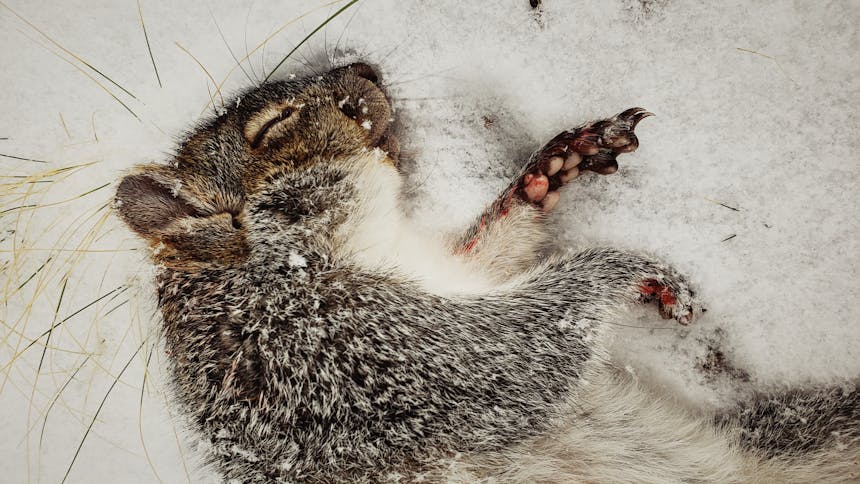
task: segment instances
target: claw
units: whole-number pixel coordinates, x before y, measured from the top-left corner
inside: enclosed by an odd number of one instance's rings
[[[610,174],[617,171],[618,165],[616,159],[616,153],[609,149],[601,149],[596,155],[585,157],[583,161],[579,166],[579,171],[593,171],[602,174]]]
[[[630,123],[630,130],[634,129],[641,120],[645,118],[650,116],[654,116],[654,114],[642,108],[636,107],[625,110],[614,118]]]
[[[661,317],[661,318],[665,320],[672,319],[672,315],[670,309],[665,306],[665,305],[658,301],[658,310]]]

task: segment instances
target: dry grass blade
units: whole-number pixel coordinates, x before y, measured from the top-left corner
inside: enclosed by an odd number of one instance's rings
[[[215,25],[220,37],[232,58],[245,75],[249,82],[256,82],[245,69],[233,51],[213,13],[210,8],[209,13],[212,20]]]
[[[104,397],[101,401],[80,442],[61,482],[62,484],[66,481],[81,450],[97,418],[109,396],[121,377],[130,365],[134,359],[143,347],[145,343],[144,340],[138,347],[120,371],[106,392]]]
[[[83,69],[78,65],[66,58],[60,55],[43,44],[31,38],[25,33],[21,33],[29,38],[38,45],[45,49],[53,55],[72,66],[74,68],[83,74],[97,85],[117,102],[121,105],[139,121],[141,121],[137,114],[126,104],[105,86],[91,75],[91,74]],[[0,0],[0,4],[2,4],[2,0]]]
[[[192,58],[204,72],[212,82],[215,88],[220,100],[222,109],[224,106],[224,100],[221,91],[220,87],[214,78],[202,63],[187,49],[177,42],[175,42],[175,45]]]
[[[40,431],[39,444],[39,449],[41,447],[46,426],[49,415],[52,409],[62,394],[68,386],[74,379],[78,373],[86,364],[89,360],[91,356],[87,356],[83,362],[71,375],[57,393],[52,400],[45,413]]]
[[[263,82],[267,82],[269,79],[281,66],[294,53],[308,40],[332,20],[348,9],[353,5],[359,1],[357,0],[350,0],[350,1],[325,20],[312,31],[293,48],[270,72],[264,79]]]
[[[144,454],[154,475],[159,482],[163,482],[156,469],[153,463],[144,439],[142,418],[143,412],[143,406],[144,394],[146,387],[150,363],[155,350],[156,343],[153,343],[147,356],[144,371],[140,394],[138,419],[139,435]]]
[[[115,293],[118,295],[128,289],[128,286],[123,285],[116,288],[90,302],[52,326],[30,342],[14,357],[12,361],[18,358],[22,353],[26,351],[38,342],[42,338],[50,334],[55,329],[74,317],[75,316],[89,308],[100,301]],[[12,363],[11,362],[7,364],[7,366]]]
[[[60,121],[62,125],[67,136],[68,141],[69,140],[73,139],[72,138],[70,131],[61,112],[59,113],[58,113]]]
[[[95,116],[96,112],[94,111],[91,116],[91,122],[94,140],[94,141],[99,142],[98,134],[97,133],[95,123]]]
[[[89,190],[77,196],[51,203],[37,204],[29,204],[13,207],[0,211],[1,214],[17,210],[38,209],[59,205],[71,202],[77,200],[94,192],[102,189],[110,185],[110,182]]]
[[[112,79],[95,67],[63,46],[37,27],[32,23],[12,9],[1,0],[0,1],[0,5],[4,7],[8,10],[15,16],[58,48],[102,77],[124,92],[132,98],[137,99],[132,93],[117,83]]]
[[[265,38],[255,47],[248,52],[246,54],[243,58],[239,60],[240,64],[246,61],[256,52],[262,48],[274,37],[294,23],[323,8],[339,3],[344,0],[332,0],[313,9],[285,23]],[[233,66],[217,86],[219,89],[222,88],[238,66]],[[201,113],[206,111],[209,106],[209,103],[202,109]]]
[[[92,253],[96,254],[105,253],[134,252],[139,250],[135,248],[119,249],[73,249],[57,247],[41,248],[29,247],[16,250],[0,250],[0,253],[9,253],[16,252],[14,253],[35,252],[67,252],[83,254],[88,254]]]
[[[800,86],[786,71],[781,64],[778,59],[772,56],[750,49],[736,47],[737,50],[743,52],[752,54],[760,56],[770,60],[774,62],[786,78],[787,78],[796,86]]]
[[[137,4],[140,21],[144,36],[148,52],[157,80],[159,87],[163,87],[160,78],[154,57],[151,48],[147,32],[144,21],[140,0],[138,0]]]
[[[44,361],[50,342],[51,333],[49,332],[41,353],[39,361],[33,381],[32,389],[30,395],[27,416],[27,420],[28,426],[31,419],[31,413],[35,405],[34,400],[37,391],[39,379],[41,374]],[[64,279],[59,301],[56,307],[54,315],[49,326],[53,325],[56,320],[58,312],[62,302],[66,287],[67,279]],[[27,468],[30,469],[30,447],[29,443],[30,431],[28,430],[25,439],[27,443]],[[38,273],[44,266],[50,262],[50,257],[36,272]],[[24,283],[29,282],[35,274]],[[41,449],[41,439],[39,445]]]
[[[27,336],[26,327],[30,310],[38,303],[40,295],[45,288],[45,284],[57,271],[57,254],[52,254],[53,259],[38,276],[38,281],[23,311],[17,319],[11,326],[4,324],[9,330],[2,338],[0,345],[6,345],[9,339],[17,335],[17,341],[9,346],[15,348],[12,358],[4,364],[1,371],[6,373],[0,385],[0,393],[8,381],[14,364],[21,355],[35,343],[48,347],[48,343],[42,343],[42,339],[46,334],[41,335],[34,342]],[[66,242],[60,241],[61,248],[78,233],[78,229],[87,227],[86,221],[100,213],[104,214],[86,233],[84,237],[75,249],[70,251],[72,255],[64,261],[65,267],[69,268],[62,280],[68,278],[72,268],[81,257],[79,250],[88,248],[109,215],[104,206],[89,215],[83,214],[75,218],[60,238],[67,234]],[[33,176],[45,176],[53,174],[64,173],[58,178],[62,179],[84,166],[88,166],[93,163],[89,163],[47,171]],[[7,284],[5,296],[9,296],[21,290]],[[83,353],[87,353],[84,345],[74,337],[70,335]],[[18,254],[23,247],[12,246],[12,252]],[[49,331],[55,330],[59,323],[50,325]],[[69,351],[61,348],[50,348],[54,351]],[[82,217],[86,217],[82,223],[77,223]],[[25,326],[21,329],[17,329],[21,325]]]
[[[54,258],[51,256],[43,263],[22,283],[17,287],[16,291],[21,289],[25,286],[50,262]]]
[[[94,192],[102,189],[110,185],[112,183],[108,182],[98,187],[94,188],[82,193],[76,197],[72,199],[69,200],[72,200],[77,199],[88,195]]]
[[[22,157],[11,155],[0,153],[0,157],[2,157],[19,160],[23,161],[27,161],[39,163],[51,163],[48,161],[42,160],[24,157]]]
[[[0,211],[0,214],[3,214],[17,210],[39,207],[35,204],[25,204],[27,205],[22,205],[13,207]]]
[[[110,314],[124,305],[130,301],[130,299],[125,299],[120,303],[115,306],[100,316],[103,318],[106,317]]]
[[[705,200],[731,210],[734,211],[739,212],[742,210],[741,209],[731,206],[722,202],[705,197]]]
[[[135,118],[139,121],[141,121],[140,117],[124,102],[120,99],[112,92],[106,87],[88,73],[76,65],[64,58],[59,57],[77,69],[94,82],[112,98],[117,102]]]
[[[36,377],[36,381],[38,379],[50,341],[52,333],[52,329],[49,329],[47,336],[37,368]],[[60,295],[50,327],[52,328],[56,321],[63,299],[67,286],[68,278],[64,278],[62,287]]]

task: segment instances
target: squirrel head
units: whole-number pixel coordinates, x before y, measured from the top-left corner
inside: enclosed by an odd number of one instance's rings
[[[265,84],[238,95],[219,116],[193,129],[180,144],[176,154],[169,165],[146,164],[138,166],[119,183],[114,205],[126,224],[154,248],[152,255],[155,262],[177,270],[197,270],[208,267],[240,264],[249,253],[246,223],[246,204],[265,189],[278,174],[297,174],[354,162],[356,156],[379,148],[386,156],[364,157],[371,162],[396,165],[397,143],[390,133],[392,113],[388,100],[378,85],[378,76],[368,64],[354,63],[320,76]]]

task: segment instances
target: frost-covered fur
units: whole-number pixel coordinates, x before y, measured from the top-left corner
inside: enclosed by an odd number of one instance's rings
[[[767,442],[784,442],[785,453],[765,453],[748,438],[756,423],[730,414],[716,420],[646,391],[614,369],[603,349],[608,328],[624,306],[639,299],[642,281],[656,281],[678,300],[667,314],[685,322],[698,307],[684,278],[670,267],[643,255],[605,248],[537,257],[550,240],[538,208],[525,202],[514,203],[504,216],[481,226],[480,239],[467,251],[455,251],[459,243],[415,232],[398,209],[400,181],[393,159],[380,149],[384,134],[352,130],[368,121],[343,110],[343,89],[371,93],[373,76],[362,65],[351,71],[338,70],[315,82],[281,83],[250,92],[240,108],[199,129],[182,147],[175,167],[144,167],[124,180],[116,194],[121,216],[156,248],[158,297],[177,401],[206,446],[208,459],[226,480],[240,482],[375,482],[379,481],[540,482],[794,482],[849,480],[856,475],[860,433],[855,411],[839,422],[835,441],[826,433],[805,431],[808,420],[770,419]],[[819,412],[842,412],[851,398],[832,398]],[[273,120],[255,118],[269,102],[277,103]],[[368,114],[376,124],[390,113],[378,106]],[[302,110],[297,114],[283,111],[284,98]],[[771,400],[775,413],[787,409],[778,395]],[[275,136],[260,127],[276,123]]]

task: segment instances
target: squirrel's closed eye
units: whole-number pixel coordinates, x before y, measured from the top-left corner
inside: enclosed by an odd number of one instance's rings
[[[244,131],[245,138],[253,149],[257,149],[265,144],[266,140],[271,138],[284,131],[301,107],[287,103],[279,103],[270,105],[253,115],[246,125]]]

